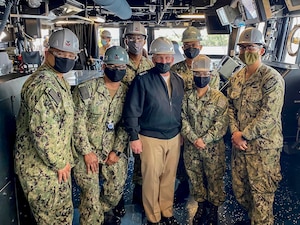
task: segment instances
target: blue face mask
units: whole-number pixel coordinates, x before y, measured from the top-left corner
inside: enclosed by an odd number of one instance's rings
[[[101,43],[103,46],[107,45],[107,41],[105,39],[101,39]]]
[[[75,60],[73,60],[66,58],[55,57],[55,64],[53,68],[57,71],[61,73],[66,73],[73,69],[73,68],[75,64]]]

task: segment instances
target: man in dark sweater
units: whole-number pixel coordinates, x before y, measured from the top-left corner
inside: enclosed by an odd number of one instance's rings
[[[126,129],[130,137],[130,147],[135,154],[140,154],[143,183],[143,188],[142,192],[144,209],[148,220],[147,224],[179,224],[173,216],[174,186],[175,186],[176,170],[180,152],[181,106],[184,93],[184,86],[182,78],[177,74],[169,70],[174,60],[174,51],[172,42],[165,37],[159,37],[152,42],[150,48],[150,54],[153,54],[152,60],[155,65],[155,67],[136,76],[129,89],[123,111]]]

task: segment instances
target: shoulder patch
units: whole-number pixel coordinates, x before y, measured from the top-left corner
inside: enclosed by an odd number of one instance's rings
[[[227,102],[228,101],[224,98],[220,97],[217,104],[219,106],[217,107],[224,108],[226,106]]]
[[[90,93],[89,95],[88,88],[86,86],[82,86],[78,88],[79,90],[80,95],[82,99],[82,100],[86,100],[86,99],[90,98]]]
[[[273,87],[275,86],[278,81],[275,77],[273,77],[268,80],[267,81],[263,86],[264,90],[267,92]]]
[[[55,92],[53,89],[49,89],[48,92],[48,93],[56,103],[57,106],[61,101],[62,101],[60,93]]]

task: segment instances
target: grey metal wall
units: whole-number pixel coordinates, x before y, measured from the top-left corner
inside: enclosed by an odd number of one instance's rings
[[[18,193],[18,189],[14,173],[13,158],[13,150],[15,138],[15,119],[17,115],[19,109],[20,99],[20,91],[23,84],[27,78],[27,76],[19,77],[15,75],[6,75],[0,77],[0,205],[1,203],[0,212],[0,225],[16,224],[20,224],[20,220],[19,216],[20,212],[20,207],[28,208],[24,203],[19,204],[17,200]],[[20,213],[27,217],[28,217],[27,213]]]

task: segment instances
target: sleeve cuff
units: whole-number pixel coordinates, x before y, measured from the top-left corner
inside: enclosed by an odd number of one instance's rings
[[[131,134],[130,135],[130,141],[134,141],[139,139],[138,134],[137,133],[133,133]]]

